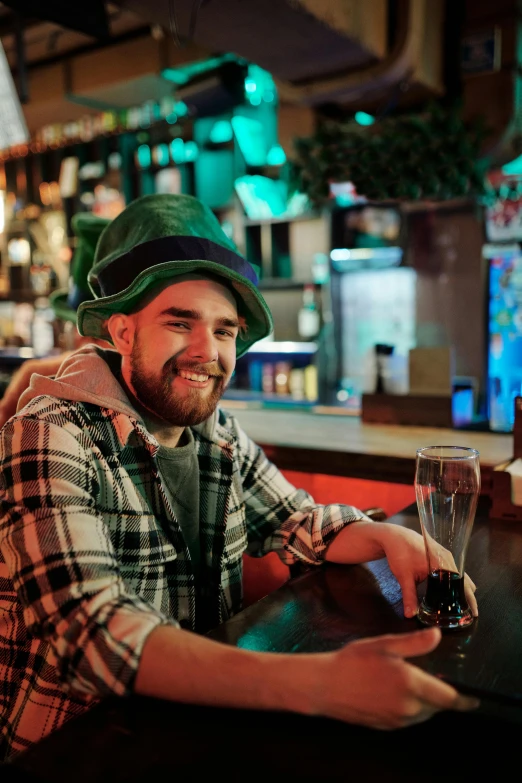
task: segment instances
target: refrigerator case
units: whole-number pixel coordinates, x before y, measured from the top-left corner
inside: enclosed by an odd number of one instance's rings
[[[394,348],[389,360],[390,379],[388,379],[386,392],[404,395],[408,389],[408,351],[415,346],[416,317],[415,312],[416,272],[412,269],[403,267],[387,269],[362,269],[355,271],[341,271],[334,266],[331,281],[333,318],[335,326],[336,373],[337,378],[336,403],[359,408],[363,393],[375,391],[377,380],[376,345],[385,344]]]
[[[489,426],[491,430],[503,432],[512,432],[514,423],[515,398],[522,393],[522,250],[518,243],[507,245],[485,245],[483,254],[488,261],[489,282],[488,289],[488,412]]]
[[[328,366],[328,375],[334,396],[333,403],[360,410],[362,394],[375,391],[378,379],[376,346],[385,346],[390,353],[386,358],[387,376],[386,391],[390,393],[406,393],[408,385],[407,370],[409,349],[415,345],[415,305],[416,275],[414,270],[404,266],[404,220],[398,205],[364,203],[335,207],[331,220],[330,295],[333,329]]]

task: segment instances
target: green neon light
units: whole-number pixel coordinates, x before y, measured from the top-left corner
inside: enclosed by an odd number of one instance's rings
[[[180,101],[175,103],[174,107],[174,111],[178,116],[179,117],[183,117],[187,115],[188,113],[188,109],[187,105],[182,101]]]
[[[355,121],[362,126],[369,126],[375,123],[375,118],[371,115],[365,112],[359,111],[355,113]]]
[[[199,151],[198,146],[194,141],[187,141],[184,145],[185,161],[190,162],[194,161],[198,156]]]
[[[522,155],[519,156],[503,166],[502,167],[502,173],[508,175],[518,175],[522,174]]]
[[[182,138],[175,138],[170,144],[170,151],[171,157],[174,163],[184,163],[186,159],[185,156],[185,144]]]
[[[256,167],[266,165],[267,148],[266,137],[262,123],[256,120],[250,118],[239,116],[234,116],[231,121],[235,136],[237,140],[239,147],[247,165]]]
[[[202,60],[194,61],[177,68],[166,68],[161,71],[161,77],[178,85],[184,85],[190,80],[198,76],[213,70],[226,62],[237,61],[236,55],[230,53]]]
[[[211,129],[209,136],[210,141],[215,144],[224,143],[231,141],[233,137],[233,131],[231,123],[227,120],[220,120],[215,123]]]
[[[167,68],[161,72],[161,76],[165,79],[174,83],[179,86],[186,84],[189,79],[188,75],[183,69]]]
[[[277,94],[275,83],[270,73],[256,65],[250,63],[244,84],[245,96],[247,101],[256,106],[260,105],[262,100],[270,103],[276,100]]]
[[[167,144],[158,144],[154,151],[154,156],[157,164],[161,166],[165,166],[169,164],[170,160],[169,148]]]
[[[281,146],[277,144],[272,147],[268,152],[267,157],[267,164],[271,166],[278,166],[283,165],[286,161],[286,155],[284,150]]]
[[[143,144],[138,147],[137,152],[137,158],[140,168],[146,168],[150,167],[151,163],[151,151],[149,145]]]

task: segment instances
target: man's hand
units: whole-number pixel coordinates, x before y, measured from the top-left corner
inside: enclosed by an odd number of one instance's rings
[[[394,524],[384,524],[381,533],[382,546],[390,568],[400,585],[403,597],[404,613],[406,617],[414,617],[417,611],[418,603],[416,585],[428,577],[428,566],[423,536],[413,531]],[[478,616],[478,607],[475,595],[476,585],[466,573],[464,579],[465,594],[472,613],[474,617]],[[457,571],[454,561],[450,552],[437,545],[440,557],[445,559],[448,569]]]
[[[478,707],[479,700],[458,693],[452,686],[425,672],[405,659],[431,652],[439,643],[442,634],[437,627],[405,634],[380,636],[351,642],[338,652],[326,654],[335,658],[335,665],[330,665],[326,657],[318,656],[314,677],[310,681],[314,690],[318,714],[377,729],[394,729],[404,727],[427,720],[436,713],[443,710],[469,710]]]
[[[387,522],[381,523],[362,520],[349,525],[339,532],[327,550],[326,559],[331,562],[356,564],[386,557],[390,568],[400,585],[403,599],[404,613],[407,618],[417,615],[418,602],[416,585],[428,577],[428,566],[423,536],[410,529]],[[466,573],[464,579],[465,594],[473,615],[478,616],[478,608],[475,594],[476,586]]]
[[[257,652],[222,644],[205,637],[165,625],[153,629],[145,643],[135,682],[135,690],[139,694],[186,703],[231,707],[290,711],[331,718],[376,729],[394,729],[425,721],[441,710],[469,710],[478,707],[478,700],[458,693],[453,687],[409,662],[407,658],[427,654],[437,646],[441,638],[440,629],[434,628],[395,635],[386,635],[355,641],[336,651],[298,654]]]

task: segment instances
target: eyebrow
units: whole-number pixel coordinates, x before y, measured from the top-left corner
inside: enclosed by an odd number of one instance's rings
[[[201,314],[196,310],[173,307],[170,307],[160,312],[160,317],[167,316],[193,320],[201,320]],[[216,323],[221,326],[227,326],[233,328],[240,328],[240,320],[226,317],[218,318]]]

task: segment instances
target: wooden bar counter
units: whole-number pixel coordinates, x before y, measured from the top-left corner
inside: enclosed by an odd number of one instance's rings
[[[270,781],[363,781],[370,783],[440,783],[444,781],[480,781],[493,775],[495,779],[518,779],[522,711],[522,524],[493,521],[488,518],[488,499],[481,498],[467,558],[467,570],[477,584],[480,616],[470,628],[446,633],[435,651],[412,662],[453,683],[462,691],[481,696],[481,706],[469,713],[444,712],[423,723],[391,732],[373,730],[328,719],[277,712],[244,711],[190,706],[143,698],[108,699],[37,744],[0,769],[2,783],[14,780],[29,783],[136,783],[140,781],[178,780]],[[401,633],[420,627],[417,621],[404,619],[400,590],[385,560],[358,566],[325,565],[307,571],[211,632],[210,638],[248,649],[299,654],[336,649],[354,639],[385,633]],[[388,522],[419,529],[417,510],[413,505]]]
[[[223,407],[235,416],[247,434],[263,448],[269,458],[282,470],[298,471],[413,485],[416,449],[431,445],[456,445],[472,447],[479,450],[484,493],[487,489],[491,471],[494,466],[511,458],[513,454],[513,435],[478,431],[391,425],[364,424],[358,416],[334,414],[319,414],[290,410],[256,410],[223,400]]]

